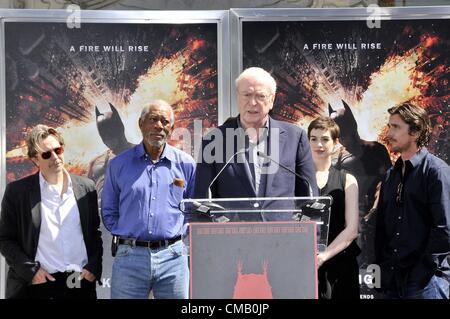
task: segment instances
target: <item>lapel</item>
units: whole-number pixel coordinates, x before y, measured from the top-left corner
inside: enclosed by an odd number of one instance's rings
[[[89,211],[88,203],[86,195],[86,191],[84,185],[78,180],[77,176],[70,174],[74,194],[77,204],[83,236],[86,240],[88,217],[87,215]]]
[[[41,197],[39,179],[39,172],[31,176],[30,185],[30,198],[29,196],[31,210],[32,228],[32,234],[34,249],[36,252],[39,239],[40,230],[41,222]]]
[[[253,178],[252,174],[251,174],[249,165],[245,158],[245,154],[241,154],[237,155],[237,157],[238,163],[233,164],[232,166],[235,171],[236,175],[238,175],[239,179],[246,189],[247,193],[252,195],[249,197],[256,197],[256,191],[252,182]]]
[[[230,164],[241,182],[244,186],[246,190],[247,194],[251,194],[250,197],[256,197],[256,191],[252,182],[253,178],[251,173],[249,165],[245,158],[245,154],[244,153],[237,155],[235,159],[235,163],[230,163]],[[238,129],[237,117],[232,124],[233,129]],[[237,145],[234,145],[233,153],[237,152]],[[228,137],[227,136],[224,140],[226,148],[226,142]]]
[[[269,138],[267,147],[268,151],[268,156],[272,157],[272,152],[279,151],[278,161],[281,162],[281,154],[283,154],[284,146],[286,141],[285,134],[285,130],[280,126],[280,122],[272,119],[269,115]],[[264,196],[266,196],[271,189],[270,185],[272,185],[274,177],[275,177],[276,173],[270,173],[272,174],[267,174],[265,192]],[[278,129],[279,134],[273,134],[273,129]],[[272,145],[277,145],[278,149],[276,148],[272,149]],[[269,165],[278,165],[273,162],[270,162]]]

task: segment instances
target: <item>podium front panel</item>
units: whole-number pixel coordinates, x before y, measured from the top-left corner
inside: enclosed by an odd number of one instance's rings
[[[194,299],[292,299],[312,299],[317,298],[316,235],[316,223],[312,222],[266,222],[190,223],[190,296]]]

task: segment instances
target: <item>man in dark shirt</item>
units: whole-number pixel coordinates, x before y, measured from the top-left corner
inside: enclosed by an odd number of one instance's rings
[[[450,250],[450,167],[444,161],[429,153],[425,147],[429,141],[431,130],[430,120],[425,110],[409,103],[405,103],[389,109],[388,139],[393,151],[399,152],[401,156],[387,172],[381,187],[381,193],[378,208],[375,241],[376,262],[381,268],[381,291],[389,298],[422,299],[449,299],[450,268],[447,260]]]

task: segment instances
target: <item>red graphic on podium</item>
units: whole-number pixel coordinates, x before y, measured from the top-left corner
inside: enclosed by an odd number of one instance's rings
[[[252,274],[254,273],[246,274],[242,273],[243,266],[241,260],[239,260],[237,266],[237,278],[236,283],[234,288],[233,299],[273,299],[272,292],[272,288],[269,282],[268,277],[268,261],[263,261],[262,266],[263,272],[259,274]]]

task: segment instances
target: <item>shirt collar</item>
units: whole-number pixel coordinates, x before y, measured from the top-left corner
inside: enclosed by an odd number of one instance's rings
[[[427,148],[423,147],[408,161],[410,161],[413,167],[415,167],[419,165],[425,157],[426,156],[428,152]]]
[[[39,180],[40,188],[46,188],[50,186],[52,186],[52,184],[48,183],[43,175],[41,171],[39,171]],[[64,167],[63,170],[63,174],[67,177],[68,183],[68,189],[71,189],[72,187],[72,182],[70,176],[70,175]]]
[[[270,117],[268,116],[267,120],[264,126],[264,128],[269,129],[269,127]],[[237,124],[239,128],[243,128],[241,124],[240,118],[240,114],[237,118]]]
[[[175,162],[176,160],[175,151],[173,147],[167,143],[165,143],[165,146],[162,153],[160,157],[160,160],[164,158],[166,158],[170,161]],[[142,142],[136,146],[136,154],[139,158],[143,157],[147,155],[148,156],[145,150],[144,144],[142,140]]]
[[[263,128],[264,128],[263,132],[260,138],[258,139],[257,144],[263,143],[268,139],[269,133],[269,127],[270,117],[268,117],[268,118]],[[250,142],[246,133],[245,135],[243,127],[241,125],[240,118],[240,114],[237,118],[237,124],[239,129],[243,129],[239,131],[240,136],[243,136],[240,134],[244,133],[244,137],[246,141],[248,141],[250,144],[257,145]]]
[[[426,147],[422,147],[412,158],[404,162],[407,166],[412,166],[412,168],[418,166],[422,161],[428,152]],[[403,161],[401,157],[399,157],[395,163],[394,168],[397,170],[401,170],[401,169],[403,165]]]

